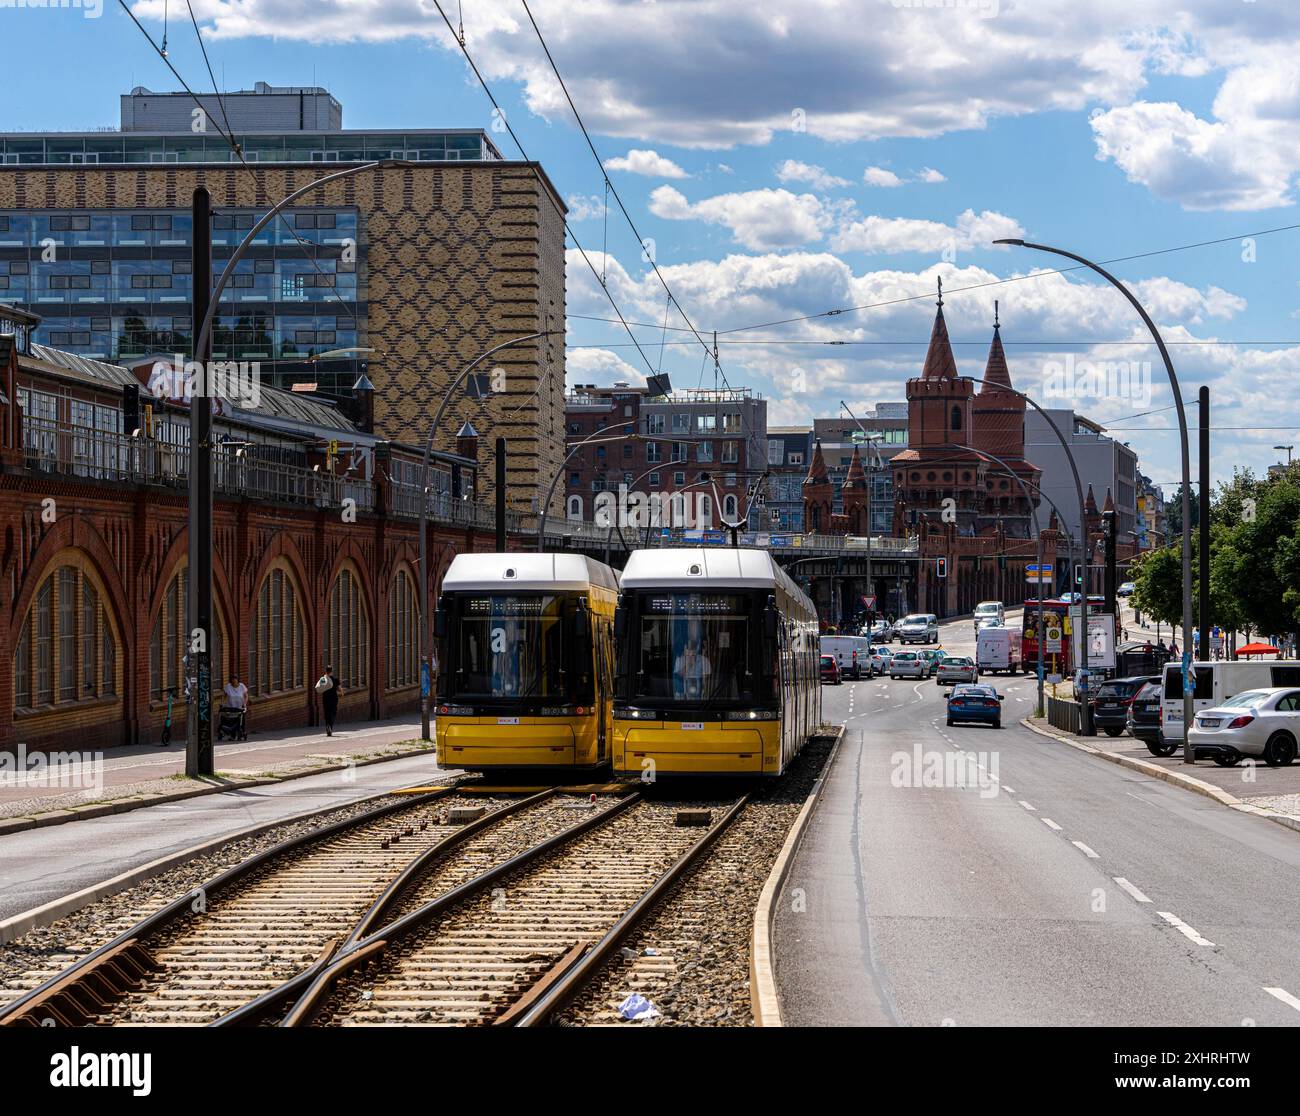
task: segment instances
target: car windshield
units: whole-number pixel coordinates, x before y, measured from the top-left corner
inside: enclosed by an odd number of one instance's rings
[[[835,661],[833,657],[829,655],[825,655],[821,657],[821,662],[823,666],[835,666]]]
[[[942,665],[947,666],[964,666],[968,664],[968,660],[958,657],[947,657],[942,660]]]
[[[955,687],[952,692],[952,696],[965,696],[989,698],[996,698],[996,692],[990,687],[979,685],[960,685]]]
[[[1000,607],[995,604],[981,604],[975,609],[976,615],[996,615]]]
[[[926,618],[921,615],[912,615],[904,618],[900,623],[906,625],[918,625],[926,623]]]
[[[1254,705],[1267,699],[1271,695],[1269,690],[1252,690],[1240,693],[1222,703],[1222,707],[1238,707]]]
[[[893,656],[896,660],[905,661],[917,660],[917,654],[914,652],[899,652]]]
[[[457,698],[567,698],[570,686],[566,663],[566,647],[563,597],[540,593],[529,595],[472,596],[459,599],[460,616],[453,658],[451,695]]]

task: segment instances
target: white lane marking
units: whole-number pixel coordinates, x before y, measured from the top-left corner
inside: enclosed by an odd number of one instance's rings
[[[1040,820],[1051,829],[1058,832],[1062,830],[1062,827],[1049,818],[1043,817]]]
[[[1142,903],[1151,903],[1152,901],[1139,889],[1125,878],[1121,877],[1113,877],[1114,881],[1137,902]]]
[[[1070,842],[1088,857],[1094,859],[1100,858],[1098,854],[1083,842],[1075,840]]]
[[[1012,795],[1016,793],[1013,788],[1006,785],[1002,788],[1008,793]]]
[[[1036,812],[1036,808],[1031,805],[1027,802],[1023,800],[1019,800],[1019,804],[1028,811]]]
[[[1263,990],[1293,1008],[1300,1011],[1300,998],[1296,997],[1280,987],[1267,987]]]
[[[1182,933],[1196,944],[1213,947],[1214,943],[1206,939],[1193,928],[1185,923],[1170,912],[1157,912],[1159,916]]]

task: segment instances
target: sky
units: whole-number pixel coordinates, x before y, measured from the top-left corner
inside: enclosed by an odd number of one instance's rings
[[[540,162],[570,207],[568,258],[568,384],[637,382],[662,369],[677,387],[747,386],[768,399],[768,426],[798,424],[899,399],[923,363],[939,278],[960,373],[982,376],[997,303],[1014,384],[1045,405],[1073,407],[1136,449],[1143,470],[1170,493],[1180,474],[1177,423],[1169,380],[1148,331],[1118,290],[1054,255],[990,243],[1008,236],[1068,249],[1105,265],[1138,296],[1165,337],[1188,410],[1195,478],[1196,392],[1209,385],[1214,480],[1243,465],[1260,472],[1300,441],[1300,332],[1295,183],[1300,164],[1300,7],[1289,0],[1017,0],[528,0],[353,0],[190,0],[221,89],[250,88],[254,82],[325,85],[343,104],[345,128],[485,127],[508,158],[520,154],[439,13],[441,2],[529,157]],[[0,103],[0,131],[115,127],[119,95],[136,85],[170,91],[180,86],[116,0],[0,0],[9,92]],[[130,9],[194,90],[212,88],[184,0],[137,0]],[[593,154],[553,73],[529,10],[590,133]],[[628,211],[604,210],[606,177]],[[694,332],[719,342],[719,371]]]

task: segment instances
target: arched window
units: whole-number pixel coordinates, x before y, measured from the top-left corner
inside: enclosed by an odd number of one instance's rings
[[[335,676],[344,689],[363,686],[368,682],[368,663],[369,641],[368,619],[362,598],[359,580],[351,569],[346,567],[340,571],[331,590],[328,609],[326,640],[326,657],[335,670]]]
[[[185,655],[187,651],[190,620],[188,592],[189,588],[189,572],[187,566],[178,570],[166,585],[151,631],[150,646],[150,700],[161,704],[172,691],[179,697],[183,694],[185,683]],[[219,616],[211,634],[210,659],[213,678],[212,690],[218,693],[228,677],[222,655],[222,626]]]
[[[99,583],[83,561],[55,567],[40,584],[16,637],[14,657],[14,704],[17,710],[95,700],[118,695],[118,640]]]
[[[730,522],[735,522],[738,515],[738,504],[737,497],[733,494],[726,494],[723,499],[723,518]]]
[[[962,430],[962,415],[960,406],[954,405],[951,411],[951,429],[953,432]]]
[[[405,570],[399,570],[391,588],[388,599],[387,648],[387,689],[396,689],[416,684],[418,677],[418,606],[413,579]]]
[[[258,596],[255,616],[249,644],[249,677],[246,682],[252,695],[267,695],[300,689],[304,686],[306,649],[303,616],[292,574],[284,567],[275,567],[266,575]]]
[[[566,505],[566,514],[568,519],[573,520],[581,520],[583,517],[583,504],[582,497],[577,495],[572,495],[567,498]]]
[[[697,508],[699,521],[701,526],[711,526],[713,517],[712,498],[708,493],[697,493]]]

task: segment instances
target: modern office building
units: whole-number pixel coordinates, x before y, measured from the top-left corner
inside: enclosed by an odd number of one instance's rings
[[[566,402],[567,437],[571,444],[592,437],[593,444],[576,451],[565,467],[564,513],[568,519],[595,521],[599,494],[617,493],[622,485],[630,493],[657,494],[666,501],[677,493],[689,493],[691,510],[700,509],[700,528],[720,528],[724,522],[734,522],[758,507],[767,453],[766,400],[748,389],[692,390],[668,396],[651,396],[649,389],[620,382],[612,386],[578,385]],[[751,518],[747,530],[767,529]],[[596,436],[608,430],[609,442]]]
[[[1135,545],[1137,536],[1138,465],[1136,453],[1127,445],[1106,435],[1104,426],[1069,409],[1050,409],[1046,411],[1068,441],[1085,493],[1090,485],[1098,502],[1103,502],[1107,493],[1111,494],[1117,519],[1118,542],[1121,547]],[[1042,415],[1031,409],[1024,417],[1025,452],[1042,471],[1041,480],[1042,491],[1060,510],[1062,527],[1074,538],[1078,538],[1078,497],[1069,460],[1059,440]]]
[[[499,434],[509,441],[507,481],[511,506],[526,511],[537,504],[537,477],[560,467],[564,426],[564,205],[539,164],[507,161],[481,129],[344,130],[342,106],[324,88],[276,88],[260,82],[253,90],[198,98],[137,88],[122,98],[119,131],[0,134],[0,299],[41,315],[35,342],[92,359],[120,363],[158,352],[188,354],[192,340],[191,205],[194,188],[204,185],[212,195],[215,273],[271,205],[325,174],[376,160],[393,163],[309,192],[258,234],[222,295],[214,336],[214,358],[257,361],[267,384],[315,383],[317,391],[344,397],[363,373],[374,386],[375,422],[394,437],[420,445],[428,436],[427,423],[453,380],[468,363],[506,340],[554,329],[554,335],[504,349],[481,370],[500,371],[486,400],[455,400],[434,444],[449,451],[461,423],[469,417],[488,444]]]

